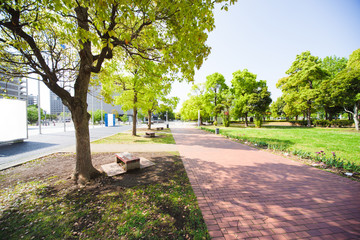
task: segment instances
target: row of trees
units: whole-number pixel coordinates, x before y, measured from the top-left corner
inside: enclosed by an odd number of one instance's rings
[[[183,103],[181,110],[181,117],[184,119],[197,119],[198,115],[198,110],[200,110],[201,123],[205,119],[214,118],[214,124],[217,124],[217,118],[220,114],[225,126],[229,126],[230,120],[232,117],[234,119],[245,118],[245,125],[248,126],[248,116],[254,116],[258,124],[261,126],[262,119],[268,109],[271,102],[270,94],[265,80],[257,80],[257,75],[250,72],[246,69],[243,70],[239,70],[233,73],[233,78],[231,81],[231,87],[226,85],[224,76],[218,73],[207,76],[205,84],[194,85],[188,100]]]
[[[348,113],[352,115],[357,130],[359,130],[360,83],[360,49],[356,49],[350,56],[349,59],[336,57],[325,57],[324,59],[314,56],[308,51],[304,52],[296,57],[296,59],[286,73],[288,76],[280,79],[276,86],[281,89],[283,93],[281,97],[271,105],[271,110],[274,116],[296,117],[302,114],[306,117],[308,126],[311,126],[311,114],[315,112],[323,112],[326,119],[332,120],[335,116],[344,113]]]

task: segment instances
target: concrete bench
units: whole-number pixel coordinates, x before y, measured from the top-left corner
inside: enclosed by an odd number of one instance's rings
[[[155,132],[145,132],[146,136],[153,137],[155,137]]]
[[[140,158],[125,154],[121,153],[116,153],[118,154],[115,154],[116,163],[119,163],[123,165],[125,171],[134,170],[136,169],[140,169]]]

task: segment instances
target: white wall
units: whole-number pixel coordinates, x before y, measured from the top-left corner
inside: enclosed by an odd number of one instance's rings
[[[27,118],[26,105],[26,101],[21,100],[9,99],[0,99],[0,142],[6,142],[18,140],[22,140],[27,138]]]

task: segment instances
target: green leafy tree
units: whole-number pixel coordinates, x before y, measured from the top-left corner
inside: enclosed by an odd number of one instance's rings
[[[221,74],[217,72],[213,74],[206,77],[207,80],[206,80],[205,84],[207,97],[209,98],[209,103],[213,109],[212,115],[213,113],[214,117],[217,122],[217,116],[219,113],[217,106],[222,100],[221,96],[222,96],[221,92],[228,89],[228,88],[225,82],[225,77]]]
[[[200,84],[192,86],[192,91],[189,95],[189,99],[185,101],[182,105],[180,112],[182,119],[187,120],[197,120],[198,118],[198,112],[200,109],[200,124],[202,124],[204,119],[208,119],[210,116],[212,109],[213,108],[209,108],[208,99],[206,98],[204,85]]]
[[[281,117],[284,115],[286,116],[284,110],[284,108],[286,104],[284,100],[283,101],[283,97],[279,97],[277,100],[270,105],[270,109],[272,116],[276,118]]]
[[[28,121],[32,124],[38,121],[38,110],[37,106],[33,105],[31,105],[27,107],[27,117]]]
[[[340,72],[335,78],[332,82],[333,89],[332,96],[337,99],[338,103],[342,105],[345,111],[353,116],[354,121],[356,130],[359,131],[359,118],[360,96],[360,49],[356,49],[350,56],[345,69]],[[351,108],[347,107],[351,105]]]
[[[325,119],[329,119],[332,120],[335,115],[343,111],[343,107],[337,104],[334,97],[332,97],[332,85],[335,78],[339,72],[345,68],[347,63],[347,59],[334,56],[327,56],[322,60],[321,64],[323,69],[327,71],[329,75],[320,83],[318,88],[319,92],[318,98],[315,100],[315,104],[321,107],[324,111],[325,115]]]
[[[74,179],[81,183],[87,182],[91,178],[99,175],[99,171],[92,165],[88,124],[90,116],[87,111],[87,93],[92,73],[99,73],[106,59],[111,59],[115,54],[125,61],[134,56],[157,62],[174,73],[178,73],[184,79],[193,80],[194,70],[202,65],[203,59],[209,55],[210,49],[205,43],[209,32],[214,29],[214,18],[212,12],[216,3],[225,2],[224,10],[236,0],[210,2],[201,0],[187,1],[133,1],[129,2],[117,0],[112,1],[84,0],[23,1],[3,0],[0,4],[0,60],[12,68],[0,68],[8,74],[24,76],[33,73],[39,75],[42,82],[52,91],[61,98],[63,103],[69,108],[74,123],[76,136],[76,161]],[[73,87],[73,95],[68,89]]]
[[[248,101],[250,112],[254,113],[255,114],[255,118],[257,122],[256,126],[261,128],[262,123],[262,119],[268,109],[270,104],[272,101],[270,95],[271,95],[266,84],[266,81],[262,80],[261,80],[256,83],[257,87],[254,89],[252,94],[250,94],[249,101]]]
[[[37,122],[38,120],[38,106],[36,105],[31,105],[27,107],[27,117],[28,121],[32,124]],[[44,120],[45,116],[43,109],[40,108],[40,114],[42,120],[43,118]]]
[[[222,91],[220,95],[221,95],[221,101],[217,106],[217,112],[221,112],[224,126],[227,127],[231,126],[230,125],[230,116],[231,118],[230,109],[231,109],[234,97],[230,89],[226,89]]]
[[[284,99],[287,105],[298,105],[293,109],[298,109],[302,112],[304,112],[307,117],[307,126],[310,127],[311,125],[311,114],[314,108],[314,103],[317,98],[319,94],[318,87],[322,80],[329,74],[322,68],[321,61],[318,57],[312,56],[310,52],[306,51],[301,54],[296,56],[296,60],[292,64],[292,66],[285,72],[290,76],[280,79],[276,86],[280,87],[284,94]]]
[[[249,104],[249,100],[257,87],[257,80],[256,82],[257,75],[250,72],[246,69],[242,70],[244,71],[239,70],[233,73],[233,78],[231,82],[232,84],[232,90],[234,94],[234,110],[233,112],[236,117],[245,117],[245,126],[248,127],[248,115],[252,110]]]
[[[127,114],[125,113],[124,115],[120,117],[121,121],[124,123],[126,123],[129,119]]]
[[[97,109],[94,113],[94,121],[96,122],[100,122],[102,119],[104,122],[106,112],[103,110],[98,109],[98,111]]]

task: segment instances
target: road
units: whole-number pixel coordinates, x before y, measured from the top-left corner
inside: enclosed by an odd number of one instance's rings
[[[24,142],[0,144],[0,170],[15,166],[34,159],[59,151],[64,148],[75,145],[75,134],[73,125],[67,122],[65,133],[63,124],[57,124],[57,126],[49,125],[51,126],[42,126],[42,134],[39,134],[38,127],[29,127],[28,135],[29,137]],[[89,125],[90,135],[90,142],[116,133],[125,131],[130,129],[131,125],[126,125],[111,127],[93,126]]]

